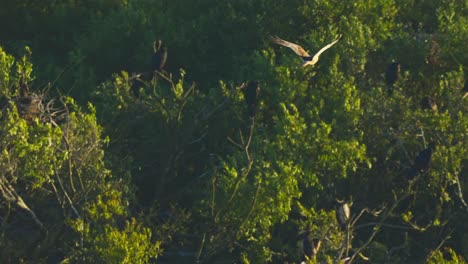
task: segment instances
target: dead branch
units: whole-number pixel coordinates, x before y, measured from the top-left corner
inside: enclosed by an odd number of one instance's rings
[[[3,176],[1,179],[0,177],[0,191],[3,198],[8,202],[16,204],[16,205],[29,213],[35,222],[41,229],[45,227],[43,225],[42,223],[38,218],[34,212],[27,205],[19,194],[18,194],[10,183],[9,184]]]
[[[356,230],[366,227],[371,226],[382,225],[383,227],[387,227],[396,229],[409,230],[413,230],[413,228],[407,226],[395,225],[383,223],[377,222],[369,222],[369,223],[358,225],[353,229]]]
[[[351,223],[351,226],[354,227],[356,223],[365,212],[366,214],[366,212],[376,217],[385,209],[385,207],[381,207],[383,208],[379,210],[378,211],[367,208],[362,209],[360,213],[355,217]]]
[[[455,191],[456,195],[466,212],[468,212],[468,206],[465,200],[464,201],[463,192],[461,186],[459,177],[457,173],[454,173],[454,177],[455,179],[454,181],[456,185],[456,189]]]
[[[364,249],[368,247],[375,237],[377,235],[387,219],[388,219],[399,204],[405,199],[411,195],[411,188],[415,181],[411,182],[406,193],[402,193],[404,194],[394,202],[392,206],[386,213],[378,223],[378,224],[374,226],[374,231],[363,245],[355,251],[353,255],[349,259],[348,263],[351,264],[356,258]]]
[[[64,194],[67,200],[70,205],[70,206],[74,212],[77,217],[81,219],[81,217],[74,205],[68,193],[64,187],[58,172],[54,165],[54,171],[56,175],[58,181],[62,191]]]

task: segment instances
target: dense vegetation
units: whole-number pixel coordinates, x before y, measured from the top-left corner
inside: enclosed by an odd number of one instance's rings
[[[468,256],[468,207],[464,199],[468,194],[468,108],[467,85],[468,1],[451,0],[372,0],[359,2],[336,0],[254,0],[221,1],[82,0],[2,1],[0,37],[0,263],[298,263],[303,260],[313,263],[464,263]],[[289,49],[269,42],[270,34],[298,43],[313,53],[341,34],[341,40],[324,53],[316,65],[302,68],[300,59]],[[153,41],[162,40],[168,52],[167,63],[162,71],[151,72]],[[334,215],[345,204],[350,205],[351,217],[340,223]],[[304,257],[304,241],[322,245],[314,256]],[[391,64],[401,68],[391,76]]]

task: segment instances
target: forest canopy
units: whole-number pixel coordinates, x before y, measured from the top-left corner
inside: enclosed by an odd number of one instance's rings
[[[468,177],[468,2],[451,0],[371,0],[364,2],[329,0],[294,0],[182,1],[118,0],[30,1],[3,2],[0,11],[0,165],[0,263],[467,263]],[[329,43],[317,61],[301,66]]]

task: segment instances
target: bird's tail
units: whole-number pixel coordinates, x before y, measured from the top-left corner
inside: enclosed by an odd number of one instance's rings
[[[257,108],[256,110],[256,106],[255,104],[251,104],[247,106],[247,113],[249,118],[253,118],[255,116],[256,112]]]

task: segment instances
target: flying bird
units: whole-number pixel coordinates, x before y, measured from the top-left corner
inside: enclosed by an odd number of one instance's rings
[[[302,66],[305,67],[309,65],[315,65],[318,61],[321,54],[328,49],[334,45],[340,40],[341,36],[341,33],[337,38],[336,40],[325,46],[321,49],[313,56],[309,55],[302,47],[296,44],[282,39],[276,36],[272,36],[270,37],[271,41],[277,44],[287,47],[291,49],[304,60]]]

